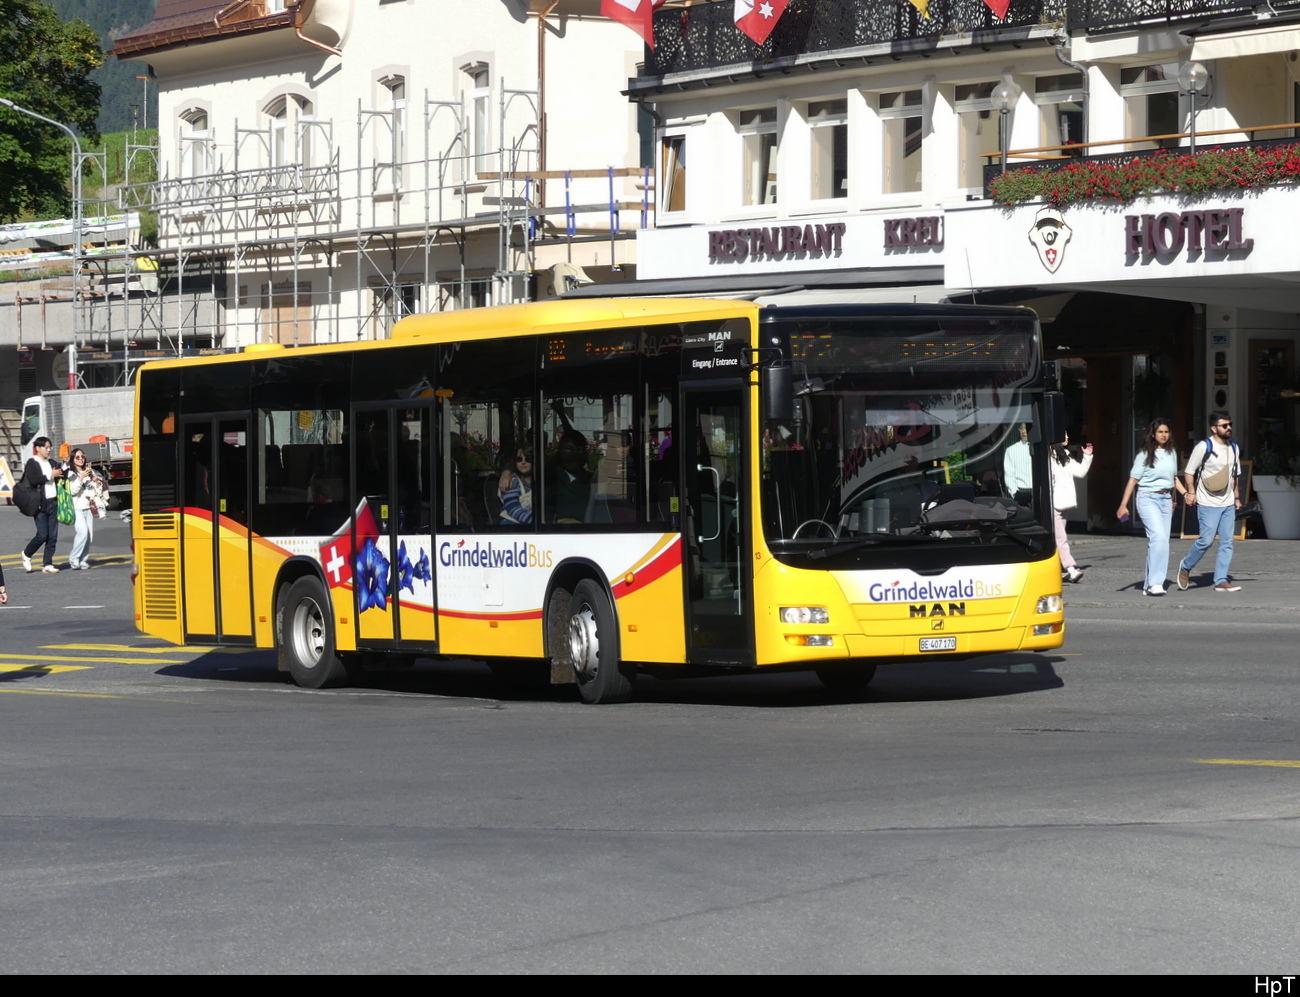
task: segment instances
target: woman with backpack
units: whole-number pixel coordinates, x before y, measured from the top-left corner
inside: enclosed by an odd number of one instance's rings
[[[1164,596],[1168,565],[1169,547],[1175,491],[1186,496],[1186,490],[1178,477],[1177,453],[1168,420],[1157,419],[1150,423],[1134,461],[1117,515],[1122,522],[1129,519],[1129,504],[1136,488],[1136,510],[1142,521],[1148,541],[1143,592],[1148,596]]]
[[[26,463],[22,479],[25,486],[35,491],[38,498],[34,515],[36,534],[22,551],[22,561],[25,572],[35,571],[32,560],[37,551],[44,547],[44,573],[54,573],[58,571],[53,562],[58,536],[57,503],[57,482],[63,475],[62,469],[51,462],[50,457],[53,442],[47,437],[37,437],[33,444],[33,455]]]

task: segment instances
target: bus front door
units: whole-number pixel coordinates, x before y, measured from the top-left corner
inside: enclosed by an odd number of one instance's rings
[[[354,526],[356,533],[353,543],[356,635],[358,648],[435,651],[436,647],[434,556],[431,540],[434,426],[432,400],[414,399],[354,407],[353,509],[364,506]]]
[[[182,479],[185,627],[187,639],[198,642],[215,640],[225,643],[252,643],[251,552],[248,525],[249,493],[247,415],[201,417],[183,421],[184,448]]]
[[[687,662],[708,665],[741,665],[753,663],[752,598],[748,581],[750,552],[748,537],[748,460],[743,418],[745,394],[742,387],[722,389],[684,388],[682,424],[690,435],[680,434],[686,502],[683,529],[683,552],[687,618]]]

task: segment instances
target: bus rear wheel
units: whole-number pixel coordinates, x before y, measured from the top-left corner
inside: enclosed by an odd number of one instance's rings
[[[837,695],[854,695],[862,692],[872,680],[876,672],[875,663],[868,664],[852,663],[843,665],[825,667],[816,669],[816,676],[828,690]]]
[[[580,694],[584,701],[592,704],[625,702],[631,697],[635,670],[620,659],[618,652],[618,635],[613,610],[602,586],[588,579],[577,583],[571,599],[568,633],[569,655]]]
[[[280,645],[286,657],[290,674],[296,684],[306,688],[327,688],[348,684],[350,669],[336,650],[332,617],[332,604],[323,585],[314,576],[297,579],[290,587],[278,616]]]

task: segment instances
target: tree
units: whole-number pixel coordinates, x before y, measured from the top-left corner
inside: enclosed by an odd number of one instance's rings
[[[69,126],[95,141],[100,92],[99,86],[88,79],[88,74],[104,62],[97,34],[82,20],[63,22],[46,0],[0,0],[0,95],[22,107]],[[0,106],[0,218],[11,221],[26,210],[43,217],[66,216],[71,208],[69,173],[71,157],[69,140],[58,129],[15,111]]]

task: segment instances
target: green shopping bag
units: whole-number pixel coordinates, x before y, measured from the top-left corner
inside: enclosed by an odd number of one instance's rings
[[[57,508],[56,517],[59,524],[70,525],[75,522],[75,511],[72,497],[67,488],[65,480],[60,479],[57,484]]]

